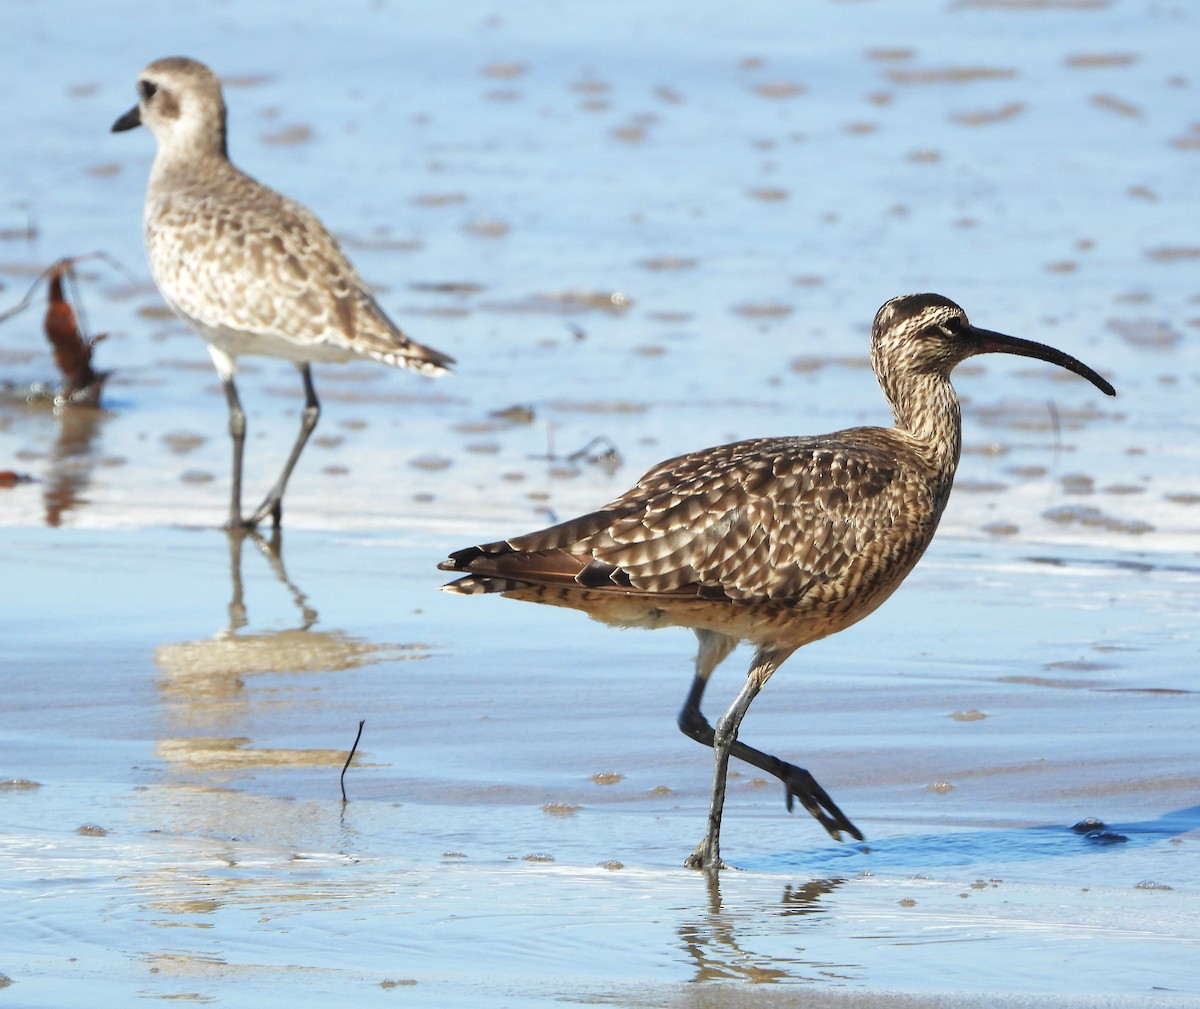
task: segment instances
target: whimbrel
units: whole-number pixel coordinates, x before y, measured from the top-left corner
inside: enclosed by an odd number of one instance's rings
[[[428,375],[443,374],[454,361],[451,357],[411,340],[389,319],[330,234],[308,209],[263,185],[234,166],[227,156],[226,109],[219,80],[207,66],[187,58],[169,57],[148,64],[137,81],[139,103],[112,124],[114,133],[146,125],[158,141],[144,206],[145,243],[154,280],[168,305],[205,340],[226,394],[233,451],[231,501],[226,528],[253,527],[269,515],[278,527],[286,484],[319,417],[320,407],[313,385],[310,364],[368,358]],[[260,505],[247,519],[241,515],[241,493],[245,416],[234,383],[237,356],[258,354],[292,361],[300,371],[305,395],[300,431],[279,478]]]
[[[862,835],[807,771],[739,741],[738,728],[752,701],[778,667],[799,647],[837,632],[868,616],[900,585],[929,545],[947,502],[961,450],[960,406],[948,376],[957,363],[980,353],[1009,353],[1053,363],[1084,377],[1108,395],[1116,395],[1110,383],[1074,357],[1044,345],[976,328],[958,305],[934,293],[892,298],[876,313],[870,358],[895,420],[892,428],[859,427],[815,437],[760,438],[703,450],[664,461],[645,474],[631,490],[594,512],[533,533],[454,552],[439,567],[467,574],[443,588],[460,594],[499,593],[512,598],[579,609],[608,624],[645,627],[690,626],[699,639],[694,678],[677,722],[685,735],[714,748],[714,776],[707,832],[686,864],[711,871],[722,867],[719,842],[728,760],[733,755],[782,780],[789,810],[797,799],[834,839]],[[701,700],[712,672],[741,640],[756,646],[745,684],[714,730],[701,711]]]

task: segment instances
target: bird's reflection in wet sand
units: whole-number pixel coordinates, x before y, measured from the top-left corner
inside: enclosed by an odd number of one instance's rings
[[[846,882],[843,878],[816,879],[796,886],[787,885],[777,910],[758,906],[739,912],[726,908],[721,897],[721,882],[716,874],[705,874],[706,906],[694,921],[679,924],[677,931],[683,948],[695,965],[694,981],[740,980],[761,983],[809,981],[842,981],[859,976],[860,968],[854,965],[826,963],[805,959],[801,933],[797,932],[793,955],[781,956],[774,952],[755,952],[751,947],[755,935],[763,933],[761,925],[765,915],[776,922],[782,917],[821,917],[828,909],[822,906],[822,899]],[[770,931],[773,943],[777,940],[778,929]]]
[[[280,528],[273,529],[269,539],[253,530],[240,528],[226,532],[229,548],[232,591],[229,607],[229,623],[225,634],[232,635],[246,626],[248,622],[245,604],[241,561],[243,544],[248,539],[252,541],[268,564],[277,581],[287,589],[300,615],[299,630],[307,631],[318,621],[317,611],[308,604],[307,597],[287,575],[282,556],[282,537]]]
[[[206,849],[190,864],[148,862],[131,874],[143,909],[156,924],[171,931],[153,957],[156,971],[186,972],[209,952],[180,951],[177,926],[184,922],[211,928],[214,914],[251,915],[259,922],[301,906],[314,909],[360,900],[357,878],[327,879],[323,871],[349,863],[361,840],[339,801],[339,775],[354,737],[355,723],[322,691],[312,689],[313,675],[335,673],[372,663],[424,657],[424,646],[374,643],[336,630],[317,630],[318,610],[286,570],[281,538],[241,529],[227,533],[230,587],[220,629],[209,638],[164,644],[155,650],[162,717],[154,751],[165,772],[138,793],[145,819],[159,832],[182,840],[204,839]],[[282,772],[309,772],[316,780],[311,797],[289,795],[296,777]],[[309,739],[315,734],[339,748],[272,746],[274,739]],[[306,852],[298,869],[296,851]]]
[[[284,567],[281,535],[276,531],[269,539],[252,530],[238,529],[222,534],[228,537],[231,590],[225,625],[210,638],[164,644],[155,649],[155,661],[162,675],[158,685],[172,732],[177,738],[158,740],[159,755],[171,764],[230,770],[266,765],[340,766],[346,755],[344,750],[290,750],[250,748],[252,740],[236,731],[256,718],[256,706],[270,702],[275,713],[271,725],[286,717],[289,707],[320,702],[293,679],[300,674],[339,672],[376,662],[423,658],[428,650],[421,644],[376,643],[335,630],[317,630],[318,612]],[[281,629],[253,629],[246,597],[246,585],[254,582],[243,579],[243,552],[247,541],[257,548],[277,584],[287,591],[294,614],[292,626]],[[272,677],[269,687],[252,688],[256,677]],[[353,737],[353,724],[347,727],[347,741]]]

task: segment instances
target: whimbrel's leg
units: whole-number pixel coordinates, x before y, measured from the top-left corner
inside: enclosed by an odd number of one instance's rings
[[[685,865],[710,872],[727,867],[720,859],[719,848],[719,836],[723,812],[729,758],[742,720],[754,698],[761,688],[753,666],[750,674],[729,710],[718,721],[712,744],[714,751],[714,773],[713,788],[706,834],[703,840],[685,861]]]
[[[304,362],[297,365],[303,380],[306,399],[305,405],[301,413],[301,423],[299,432],[288,459],[277,481],[262,503],[248,521],[252,524],[257,524],[270,514],[276,529],[281,525],[282,500],[287,483],[308,439],[318,422],[320,411],[320,406],[314,387],[309,363]]]
[[[232,464],[230,509],[225,526],[226,530],[241,529],[253,524],[253,520],[244,523],[241,514],[241,489],[245,434],[246,428],[245,415],[240,402],[232,374],[221,378],[228,406],[229,422],[229,431],[232,442]]]
[[[729,750],[730,754],[778,778],[785,784],[787,808],[792,811],[794,799],[799,799],[804,808],[820,823],[835,840],[841,840],[843,831],[858,840],[862,840],[862,834],[846,816],[807,770],[760,751],[737,740],[736,733]],[[731,640],[718,635],[728,645],[708,639],[712,632],[697,630],[700,643],[695,677],[678,719],[679,728],[692,739],[715,748],[717,735],[701,711],[700,703],[713,669],[732,647]],[[776,658],[768,673],[759,679],[759,687],[783,660],[784,656]],[[757,656],[751,672],[752,678],[761,661]]]

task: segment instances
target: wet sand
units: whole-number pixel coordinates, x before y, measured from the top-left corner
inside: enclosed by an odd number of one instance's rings
[[[0,324],[0,467],[26,479],[0,490],[0,638],[4,646],[0,731],[0,998],[29,1007],[155,999],[271,1004],[732,1006],[1178,1006],[1200,1004],[1195,658],[1200,590],[1195,245],[1193,17],[1186,8],[984,3],[921,7],[882,1],[723,12],[707,4],[632,8],[366,7],[332,26],[297,6],[177,11],[132,3],[103,17],[66,3],[50,20],[10,11],[9,30],[29,44],[1,74],[14,108],[0,224],[0,311],[57,257],[103,248],[128,269],[81,263],[78,289],[110,378],[102,411],[27,404],[29,389],[55,379],[36,310]],[[890,295],[924,288],[956,298],[978,324],[1064,347],[1114,380],[1117,401],[1032,362],[971,361],[955,374],[964,405],[964,458],[941,532],[905,587],[867,622],[796,654],[755,703],[742,736],[813,771],[868,839],[839,846],[746,767],[731,782],[719,889],[680,864],[703,831],[710,755],[675,729],[695,647],[688,631],[618,632],[569,612],[440,594],[436,563],[452,548],[530,529],[610,499],[659,458],[724,440],[888,421],[865,355],[870,315]],[[146,60],[184,49],[228,74],[234,160],[318,211],[413,336],[458,357],[460,374],[436,383],[366,365],[317,369],[322,422],[289,490],[280,549],[219,533],[229,484],[224,402],[201,342],[163,313],[140,252],[139,215],[151,138],[106,134]],[[267,486],[292,439],[301,400],[293,368],[249,360],[240,389],[249,413],[248,498]],[[734,694],[749,656],[739,650],[713,681],[712,711]],[[367,721],[342,804],[338,777],[360,719]]]
[[[50,1005],[82,980],[104,997],[243,998],[314,1001],[414,986],[420,1004],[777,1004],[758,985],[800,986],[835,1006],[898,992],[896,1004],[972,1005],[971,993],[1007,993],[1015,1006],[1039,995],[1178,1005],[1195,988],[1196,778],[1190,752],[1195,698],[1183,675],[1188,647],[1156,648],[1108,628],[1086,554],[1060,555],[1053,610],[1072,630],[1033,627],[1018,636],[1006,615],[1044,579],[1042,567],[998,544],[988,565],[953,541],[890,607],[840,640],[811,647],[759,702],[743,734],[768,750],[803,758],[868,835],[865,844],[833,845],[807,817],[787,815],[777,788],[743,771],[733,780],[724,843],[732,870],[714,891],[680,863],[703,828],[710,760],[672,724],[688,678],[689,634],[619,634],[578,617],[485,599],[472,612],[428,588],[428,561],[444,544],[325,532],[288,536],[289,585],[246,543],[238,593],[218,531],[76,532],[67,563],[59,530],[10,533],[7,571],[24,588],[30,616],[6,627],[5,766],[5,791],[5,969],[25,1005]],[[1119,614],[1156,611],[1168,620],[1193,612],[1197,596],[1171,596],[1172,574],[1109,567],[1103,583]],[[338,776],[360,717],[367,722],[342,806]],[[1104,819],[1108,837],[1087,838],[1067,828],[1090,815]],[[713,689],[732,692],[741,652]],[[940,626],[947,611],[971,632],[953,635]]]

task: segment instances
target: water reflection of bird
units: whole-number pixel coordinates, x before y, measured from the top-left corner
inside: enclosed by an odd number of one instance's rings
[[[158,288],[171,308],[205,339],[226,394],[233,449],[231,501],[227,528],[257,525],[269,515],[278,527],[286,484],[321,411],[311,377],[311,363],[367,358],[433,376],[446,372],[454,359],[410,339],[388,318],[329,233],[309,210],[257,182],[229,162],[226,141],[226,110],[219,80],[204,64],[174,56],[148,64],[138,79],[139,104],[113,123],[113,132],[147,125],[158,144],[146,195],[144,222],[148,259]],[[299,434],[277,481],[257,510],[244,519],[240,507],[245,418],[234,382],[238,355],[264,355],[291,361],[300,369],[306,398]]]
[[[192,725],[230,725],[247,720],[245,708],[254,699],[277,702],[285,688],[275,679],[269,689],[255,691],[250,683],[254,677],[294,677],[304,674],[341,672],[384,661],[414,660],[425,657],[428,649],[422,644],[377,643],[336,629],[318,629],[318,611],[288,574],[283,561],[281,537],[277,529],[269,540],[255,530],[228,530],[231,589],[226,625],[212,637],[163,644],[155,649],[155,662],[164,676],[158,683],[174,719]],[[285,590],[295,617],[282,621],[289,626],[251,627],[246,605],[242,563],[243,545],[248,541],[265,560],[274,582]],[[244,741],[233,739],[229,744],[239,749]]]
[[[712,448],[667,460],[644,474],[635,487],[597,511],[528,535],[455,551],[440,567],[467,574],[444,588],[454,593],[501,593],[513,598],[580,609],[605,622],[629,627],[691,626],[699,639],[694,680],[678,720],[683,732],[715,750],[714,782],[707,832],[687,864],[710,870],[720,868],[719,837],[728,761],[731,754],[777,777],[785,784],[788,806],[797,798],[834,838],[862,836],[808,771],[739,742],[738,728],[753,699],[777,668],[799,647],[842,630],[871,613],[899,586],[929,545],[949,496],[961,449],[960,407],[949,378],[952,368],[972,355],[999,352],[1040,359],[1073,371],[1112,396],[1114,387],[1082,362],[1054,348],[973,327],[960,307],[938,294],[916,294],[891,299],[877,313],[872,330],[872,364],[893,413],[894,428],[854,428],[818,437],[764,438]],[[701,698],[715,666],[743,639],[757,647],[745,684],[714,730],[701,712]]]
[[[804,949],[793,944],[788,951],[754,949],[753,939],[762,937],[756,927],[746,927],[752,921],[757,922],[760,916],[729,912],[724,907],[718,878],[715,874],[708,877],[707,904],[675,926],[682,948],[694,964],[693,981],[740,980],[762,984],[786,981],[817,980],[831,965],[807,958]],[[786,886],[778,906],[767,902],[761,907],[762,917],[778,919],[793,916],[827,916],[833,903],[824,900],[846,882],[843,878],[816,878],[796,887]],[[837,965],[839,978],[855,978],[861,973],[861,968],[844,962]]]
[[[297,630],[304,632],[309,631],[318,619],[317,611],[310,605],[307,596],[289,577],[284,564],[282,552],[282,536],[277,528],[269,540],[253,530],[229,530],[227,537],[229,546],[232,593],[228,609],[229,625],[223,636],[230,637],[243,629],[247,624],[241,561],[243,542],[248,539],[254,544],[267,563],[276,581],[286,588],[300,616],[300,623]]]

